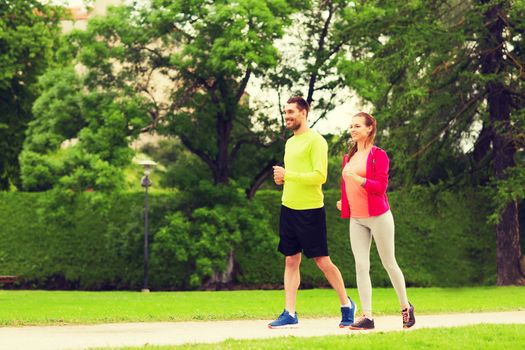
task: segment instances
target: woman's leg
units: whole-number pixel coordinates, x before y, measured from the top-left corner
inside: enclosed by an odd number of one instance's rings
[[[390,278],[393,286],[396,292],[402,309],[408,307],[409,303],[407,297],[405,280],[403,274],[396,261],[395,256],[395,245],[394,241],[395,233],[395,229],[394,220],[391,211],[389,211],[379,216],[375,217],[374,216],[370,222],[371,232],[376,244],[381,261]]]
[[[372,238],[369,228],[360,224],[358,219],[351,218],[350,221],[349,231],[351,247],[355,261],[356,275],[356,280],[363,314],[369,318],[372,318],[372,288],[370,276],[370,249]]]

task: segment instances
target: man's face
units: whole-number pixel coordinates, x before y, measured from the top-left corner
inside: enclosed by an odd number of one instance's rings
[[[289,103],[285,105],[285,124],[287,129],[294,131],[300,128],[306,121],[306,110],[301,110],[298,108],[296,103]]]

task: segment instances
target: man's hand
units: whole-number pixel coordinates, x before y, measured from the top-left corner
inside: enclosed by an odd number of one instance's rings
[[[342,205],[341,202],[342,204],[341,200],[340,200],[336,202],[336,206],[339,211],[343,210],[342,209]]]
[[[279,166],[273,166],[273,170],[274,172],[273,176],[274,178],[274,182],[278,185],[282,185],[284,182],[285,170],[283,167]]]

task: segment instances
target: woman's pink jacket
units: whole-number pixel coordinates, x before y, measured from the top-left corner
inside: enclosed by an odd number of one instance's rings
[[[373,146],[367,158],[366,171],[366,181],[364,188],[368,194],[368,206],[370,216],[377,216],[386,212],[390,209],[386,192],[388,184],[389,159],[385,151],[380,148]],[[341,218],[350,218],[350,209],[346,192],[344,179],[342,179],[341,188]],[[349,160],[348,155],[345,155],[343,159],[343,169]]]

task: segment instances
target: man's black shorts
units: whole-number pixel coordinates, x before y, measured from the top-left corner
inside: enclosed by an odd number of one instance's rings
[[[324,207],[315,209],[295,210],[281,205],[279,234],[280,232],[280,240],[278,250],[286,256],[294,255],[302,251],[306,257],[310,258],[324,256],[328,256],[326,218]]]

